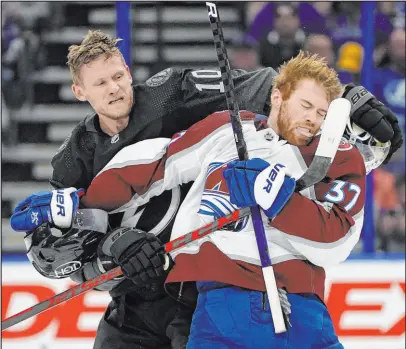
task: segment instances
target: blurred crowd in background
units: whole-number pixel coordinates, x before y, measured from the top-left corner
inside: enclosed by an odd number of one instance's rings
[[[284,62],[294,56],[302,49],[324,56],[330,65],[338,71],[342,83],[346,84],[352,81],[359,84],[364,52],[362,46],[363,37],[360,25],[361,11],[361,2],[246,2],[236,4],[245,17],[241,26],[243,34],[233,38],[228,50],[232,67],[253,70],[263,67],[272,67],[276,69]],[[63,25],[59,3],[43,2],[8,3],[2,2],[2,144],[10,144],[16,141],[13,125],[13,113],[24,105],[32,92],[27,81],[27,73],[43,68],[45,52],[41,40],[43,33],[55,27]],[[397,115],[403,132],[405,128],[405,2],[376,2],[375,21],[375,48],[374,55],[375,69],[373,75],[374,86],[371,92]],[[374,171],[376,246],[377,251],[405,251],[405,146],[402,147],[389,164]],[[20,59],[23,54],[30,59]]]
[[[257,69],[263,66],[277,68],[285,61],[296,55],[302,49],[326,57],[330,65],[338,71],[342,84],[353,82],[359,84],[363,58],[362,33],[360,26],[361,10],[361,2],[314,2],[310,3],[300,2],[281,3],[271,2],[255,2],[249,5],[250,21],[245,35],[234,43],[232,55],[232,65],[236,68],[241,68],[249,70]],[[397,115],[401,128],[405,133],[405,66],[406,62],[405,31],[405,2],[377,2],[375,14],[375,46],[374,57],[375,69],[373,75],[374,88],[371,92]],[[376,251],[405,251],[405,145],[388,164],[374,171],[375,226],[377,235]]]

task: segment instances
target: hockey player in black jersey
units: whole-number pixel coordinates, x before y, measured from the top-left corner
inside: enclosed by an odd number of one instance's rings
[[[90,103],[95,113],[87,117],[77,125],[52,160],[53,172],[50,182],[55,189],[60,189],[75,202],[77,192],[65,192],[63,188],[82,188],[86,190],[97,173],[106,166],[112,157],[125,146],[147,139],[172,136],[176,133],[185,129],[215,111],[227,109],[219,71],[206,69],[199,70],[168,68],[155,75],[142,84],[133,86],[131,75],[116,45],[117,41],[98,31],[91,31],[79,46],[71,46],[68,58],[68,64],[72,74],[74,95],[81,101]],[[166,192],[150,201],[147,205],[127,210],[125,214],[110,214],[110,228],[127,225],[149,233],[139,235],[140,239],[123,252],[124,259],[115,261],[133,265],[134,269],[140,268],[155,276],[151,281],[141,282],[139,276],[129,273],[127,278],[111,281],[100,289],[108,289],[113,299],[99,325],[94,348],[116,349],[147,348],[183,348],[186,344],[193,307],[189,308],[166,295],[163,288],[164,276],[162,263],[152,262],[154,255],[144,255],[142,262],[136,256],[147,247],[167,242],[177,210],[189,187],[183,187]],[[403,143],[401,133],[393,113],[360,87],[348,85],[343,93],[353,102],[352,120],[381,142],[391,141],[391,154]],[[253,72],[233,71],[235,90],[240,108],[264,115],[270,115],[270,97],[273,79],[277,73],[270,67]],[[103,265],[93,260],[71,277],[78,282],[95,276],[103,272]],[[19,205],[16,214],[31,208],[29,199],[25,205]],[[57,220],[52,220],[52,216],[47,222],[58,228]],[[24,230],[36,229],[33,225]],[[53,192],[48,198],[52,202]]]

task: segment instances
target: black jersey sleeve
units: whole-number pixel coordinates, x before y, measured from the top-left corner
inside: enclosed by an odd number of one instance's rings
[[[224,93],[224,85],[221,78],[221,74],[219,70],[207,70],[209,69],[194,70],[188,69],[183,71],[182,78],[182,88],[184,101],[189,107],[193,107],[194,104],[198,105],[199,104],[203,105],[209,102],[215,102],[216,109],[227,109],[227,106]],[[246,71],[238,69],[239,70],[232,70],[232,75],[235,86],[237,85],[236,79],[239,78],[238,81],[247,80],[248,74]]]
[[[144,83],[134,87],[134,106],[131,112],[130,122],[128,126],[120,135],[120,142],[104,149],[97,132],[87,132],[85,119],[74,129],[70,137],[66,140],[52,160],[53,174],[50,182],[55,187],[74,187],[87,189],[96,173],[123,147],[147,139],[161,137],[172,137],[175,133],[187,129],[197,122],[216,111],[227,110],[227,104],[219,70],[201,69],[202,70],[168,68],[151,77]],[[233,70],[232,74],[235,87],[235,95],[241,110],[246,110],[268,116],[270,109],[270,96],[273,79],[276,73],[272,68],[265,68],[252,72],[247,72],[243,70]]]
[[[204,69],[198,70],[169,68],[170,76],[163,84],[162,89],[168,93],[164,97],[167,101],[167,106],[164,124],[169,128],[173,127],[173,131],[179,131],[190,127],[197,122],[214,112],[228,109],[224,92],[224,88],[221,76],[220,71],[215,69]],[[247,72],[243,70],[232,70],[232,75],[235,88],[235,96],[239,106],[240,110],[247,110],[261,114],[268,115],[270,111],[270,96],[273,79],[276,73],[272,68],[265,68],[252,72]]]
[[[86,188],[90,185],[92,172],[92,160],[95,147],[95,143],[90,133],[86,132],[85,127],[83,122],[80,122],[74,129],[69,137],[64,142],[58,150],[57,154],[52,158],[51,163],[53,170],[52,176],[50,179],[50,184],[55,188],[68,188],[66,187]]]
[[[186,108],[194,109],[197,108],[207,115],[217,111],[228,109],[224,92],[224,87],[219,70],[194,70],[188,69],[183,71],[182,84],[183,98]],[[240,108],[258,113],[264,113],[269,105],[269,98],[271,90],[273,77],[277,74],[272,68],[265,68],[253,72],[249,72],[239,69],[235,69],[231,71],[235,88],[235,96]]]

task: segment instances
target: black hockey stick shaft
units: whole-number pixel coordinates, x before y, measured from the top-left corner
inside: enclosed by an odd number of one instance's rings
[[[39,314],[86,292],[112,279],[122,275],[121,267],[116,267],[108,272],[86,281],[71,288],[40,303],[18,313],[6,319],[1,323],[2,331],[31,317]],[[247,208],[237,210],[228,216],[223,217],[180,237],[165,244],[165,251],[168,253],[186,245],[190,242],[197,240],[213,232],[221,229],[226,225],[237,221],[249,215],[251,211]],[[320,155],[316,155],[307,172],[298,180],[303,179],[300,191],[318,182],[321,176],[318,170],[322,172],[323,179],[331,162],[331,156],[334,157],[331,153],[335,146],[330,142],[332,138],[328,132],[332,128],[328,122],[322,134],[326,135],[327,142],[320,141],[316,154],[322,149],[325,151]],[[325,120],[331,120],[329,116]],[[329,110],[328,116],[332,115]],[[343,110],[344,105],[339,111]]]
[[[325,177],[337,150],[338,146],[338,141],[341,137],[344,131],[345,125],[349,115],[350,105],[348,101],[343,98],[336,100],[336,108],[329,108],[323,130],[321,139],[317,148],[315,157],[307,170],[302,177],[297,180],[296,191],[303,190],[319,182]],[[122,275],[121,267],[116,267],[108,272],[69,289],[34,306],[18,313],[6,319],[2,323],[2,331],[33,316],[37,315],[49,309],[84,293],[112,279]],[[167,243],[165,246],[166,253],[170,252],[220,229],[226,225],[249,215],[250,211],[247,207],[236,211],[229,215],[193,231]],[[246,146],[243,138],[236,139],[237,148],[240,153],[246,152]],[[238,116],[238,105],[235,104]],[[230,73],[230,81],[232,82],[231,77]]]
[[[344,131],[349,116],[351,105],[346,99],[338,98],[331,103],[324,123],[323,128],[317,149],[314,158],[305,173],[297,180],[295,191],[299,192],[321,181],[325,178],[334,158]],[[235,97],[234,86],[219,15],[216,5],[211,2],[206,2],[216,50],[226,97],[227,105],[230,111],[232,124],[238,156],[240,160],[248,160],[248,154],[246,144],[243,137],[241,121],[239,114],[238,102]],[[270,257],[265,233],[259,208],[254,206],[251,210],[256,239],[266,286],[269,299],[272,293],[275,302],[270,304],[276,333],[285,332],[288,322],[287,316],[281,313],[279,299],[276,300],[276,283]],[[282,314],[285,321],[282,323]]]
[[[224,36],[222,31],[220,18],[218,10],[215,4],[211,2],[206,2],[211,27],[222,80],[224,87],[224,91],[228,108],[230,112],[230,118],[239,160],[249,160],[246,143],[244,139],[238,103],[235,96],[235,91],[225,43]],[[250,207],[252,220],[265,283],[276,333],[286,332],[288,320],[282,310],[274,274],[264,227],[259,206]]]

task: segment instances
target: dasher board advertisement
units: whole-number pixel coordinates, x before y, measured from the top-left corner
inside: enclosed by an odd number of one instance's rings
[[[405,260],[350,260],[327,271],[326,302],[332,317],[337,333],[346,349],[405,349]],[[12,327],[2,333],[2,349],[91,349],[99,321],[110,299],[108,292],[90,291],[37,316]],[[50,280],[39,275],[28,262],[4,262],[2,268],[2,319],[14,314],[73,286],[73,282],[68,279]]]

